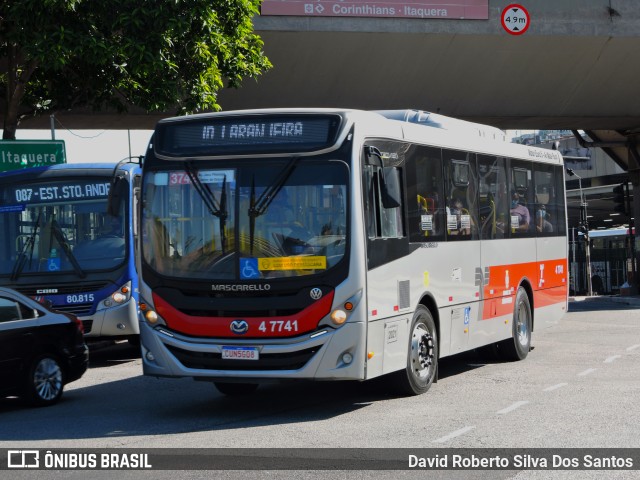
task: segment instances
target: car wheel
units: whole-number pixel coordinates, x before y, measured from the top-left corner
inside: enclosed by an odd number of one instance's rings
[[[32,404],[36,406],[48,406],[57,403],[62,395],[64,386],[64,374],[63,369],[58,358],[54,355],[46,353],[38,356],[33,360],[29,369],[26,388],[26,399]]]
[[[437,378],[438,348],[437,333],[434,320],[429,310],[423,306],[419,306],[415,312],[410,331],[407,364],[406,369],[393,374],[395,385],[402,394],[418,395],[426,392]]]
[[[214,384],[219,391],[225,395],[232,396],[247,395],[254,392],[258,388],[258,384],[244,383],[234,383],[218,382],[214,382]]]

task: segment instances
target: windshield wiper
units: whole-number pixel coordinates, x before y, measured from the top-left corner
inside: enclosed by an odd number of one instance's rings
[[[225,250],[226,239],[225,232],[226,220],[228,215],[226,203],[226,174],[223,178],[220,202],[217,202],[215,197],[208,184],[203,184],[199,178],[198,173],[188,160],[185,164],[185,168],[193,186],[205,205],[207,209],[212,215],[220,219],[220,231],[222,247],[222,253],[224,256]]]
[[[51,224],[52,232],[59,245],[60,245],[67,256],[74,269],[80,278],[85,278],[86,274],[82,268],[74,255],[66,238],[61,228],[57,222],[54,217]]]
[[[13,281],[17,280],[21,273],[24,268],[26,261],[27,257],[26,252],[28,248],[30,250],[29,255],[29,261],[32,261],[35,244],[35,240],[40,225],[40,221],[42,214],[42,210],[40,210],[37,217],[34,229],[32,233],[28,238],[23,248],[19,254],[13,267],[11,275],[9,280]]]
[[[269,206],[283,187],[294,170],[300,157],[293,157],[290,161],[279,174],[275,181],[264,190],[257,200],[255,198],[255,173],[252,179],[250,205],[248,210],[248,214],[250,218],[250,255],[253,256],[254,237],[255,227],[255,219],[259,216],[265,213]]]

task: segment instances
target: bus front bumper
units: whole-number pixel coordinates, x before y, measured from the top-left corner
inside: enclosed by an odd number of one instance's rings
[[[356,322],[346,324],[337,330],[328,328],[292,338],[246,339],[206,339],[183,336],[163,327],[152,328],[148,323],[142,321],[140,329],[144,375],[160,377],[192,377],[199,380],[221,380],[257,383],[261,381],[296,379],[335,380],[363,380],[365,376],[365,324]],[[241,350],[250,354],[231,359],[222,358],[222,351],[231,349]]]
[[[137,303],[133,297],[126,302],[120,305],[96,311],[96,313],[87,317],[79,317],[84,322],[90,319],[91,323],[91,329],[85,332],[85,338],[112,337],[118,337],[135,335],[139,334],[139,324],[137,316]]]

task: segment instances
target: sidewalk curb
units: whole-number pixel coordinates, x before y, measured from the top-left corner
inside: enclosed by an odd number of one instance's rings
[[[636,296],[576,296],[570,296],[568,299],[569,302],[596,301],[601,300],[608,301],[625,304],[629,305],[640,306],[640,296],[636,295]]]

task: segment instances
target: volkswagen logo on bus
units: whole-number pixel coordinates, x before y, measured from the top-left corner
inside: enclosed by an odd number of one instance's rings
[[[242,335],[246,333],[249,329],[249,327],[248,323],[244,320],[235,320],[230,323],[230,328],[232,332],[238,335]]]
[[[322,296],[322,290],[319,288],[313,288],[310,292],[310,297],[315,300],[319,300]]]

